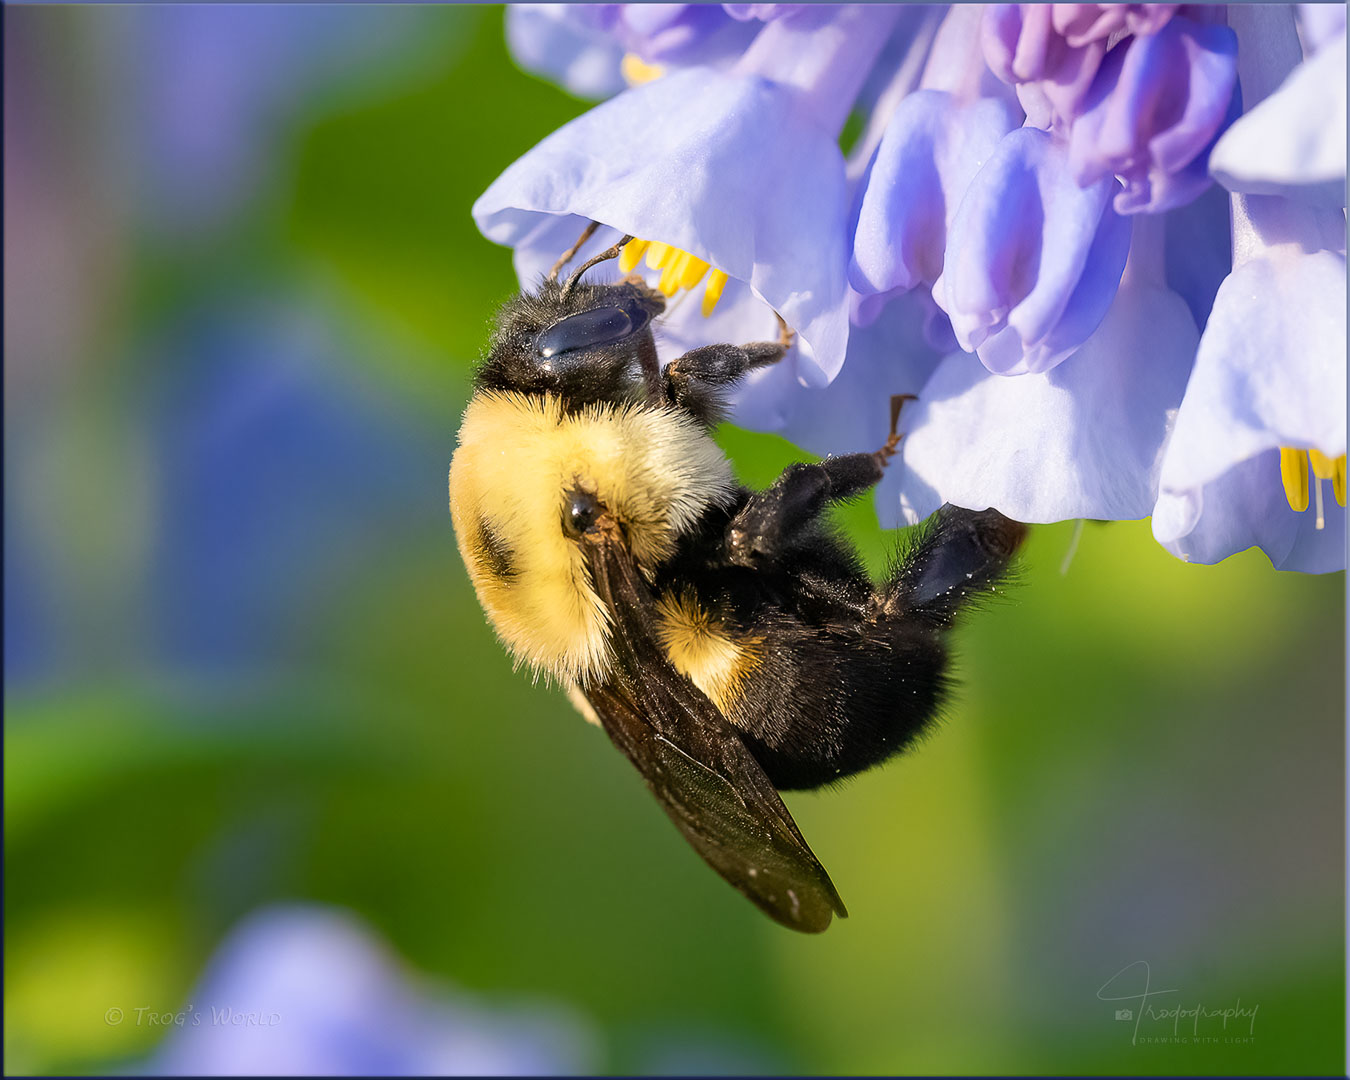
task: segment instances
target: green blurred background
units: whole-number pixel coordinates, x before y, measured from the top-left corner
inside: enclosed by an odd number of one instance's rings
[[[479,238],[467,212],[474,198],[518,155],[587,105],[514,68],[504,46],[501,8],[17,8],[5,7],[5,620],[5,1071],[84,1072],[161,1066],[165,1029],[131,1020],[132,1009],[183,1009],[240,920],[292,900],[344,912],[393,955],[401,979],[431,1000],[558,1009],[579,1040],[557,1070],[817,1073],[1339,1073],[1344,1071],[1343,576],[1280,575],[1254,550],[1214,567],[1184,566],[1153,543],[1147,523],[1088,524],[1066,573],[1073,524],[1035,528],[1013,598],[982,611],[958,636],[961,689],[942,728],[915,753],[831,793],[789,796],[790,808],[846,898],[852,916],[816,939],[781,931],[700,865],[602,734],[581,722],[561,695],[514,672],[475,604],[445,512],[445,472],[489,314],[515,287],[508,253]],[[1122,1022],[1099,988],[1136,961],[1150,964],[1157,1008],[1257,1006],[1254,1022],[1199,1021],[1211,1041],[1165,1042],[1171,1021]],[[719,435],[745,480],[761,485],[798,454],[787,442],[726,427]],[[864,504],[844,516],[878,568],[895,542]],[[352,1058],[351,1071],[394,1071],[384,1058]]]

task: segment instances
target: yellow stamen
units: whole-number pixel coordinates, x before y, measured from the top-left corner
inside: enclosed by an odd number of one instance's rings
[[[1308,454],[1314,476],[1320,480],[1333,479],[1335,465],[1333,461],[1316,449],[1309,449]]]
[[[1309,487],[1306,452],[1282,447],[1280,453],[1281,476],[1287,500],[1291,508],[1299,513],[1305,511],[1309,504]]]
[[[697,285],[709,268],[707,262],[686,253],[684,267],[678,286],[684,289],[691,289]]]
[[[647,264],[652,270],[661,269],[672,251],[671,246],[662,242],[652,241],[647,251]]]
[[[637,267],[644,254],[648,268],[661,271],[657,284],[659,291],[667,297],[671,297],[681,290],[692,290],[708,275],[702,306],[703,316],[709,316],[715,308],[728,280],[728,276],[725,272],[711,268],[707,262],[688,252],[663,242],[634,238],[621,251],[619,265],[622,272],[628,273]]]
[[[1346,455],[1341,455],[1335,459],[1334,465],[1333,484],[1333,490],[1337,503],[1342,507],[1346,507],[1346,481],[1347,459]]]
[[[626,53],[622,59],[621,64],[621,73],[626,82],[631,86],[637,86],[654,80],[663,76],[665,72],[664,66],[657,64],[649,64],[633,53]]]
[[[728,280],[728,275],[721,270],[713,269],[709,275],[702,304],[702,313],[706,318],[713,312]]]
[[[672,297],[678,290],[685,262],[689,257],[687,253],[676,250],[674,255],[666,261],[660,277],[658,287],[665,297]]]
[[[620,254],[619,265],[621,272],[627,274],[635,268],[649,245],[649,241],[634,239],[624,246]]]

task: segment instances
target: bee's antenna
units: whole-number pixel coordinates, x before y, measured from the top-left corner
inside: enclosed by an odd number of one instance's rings
[[[547,276],[547,281],[555,281],[562,268],[575,257],[579,250],[591,237],[599,227],[599,222],[592,220],[585,228],[578,239],[556,262]]]
[[[586,270],[601,262],[618,257],[622,248],[635,238],[629,234],[623,236],[618,242],[585,262],[572,274],[564,284],[559,298],[565,300]]]

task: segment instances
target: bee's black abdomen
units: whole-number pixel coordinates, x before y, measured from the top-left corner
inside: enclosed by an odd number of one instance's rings
[[[795,658],[778,664],[770,657],[736,717],[757,760],[776,786],[786,790],[814,788],[844,779],[899,753],[924,731],[936,715],[945,687],[946,652],[938,634],[882,618],[848,628],[834,628],[797,641]]]
[[[913,743],[936,719],[948,686],[946,633],[963,606],[986,594],[1004,577],[1027,528],[993,510],[976,512],[946,505],[917,534],[892,575],[865,613],[847,599],[855,595],[860,583],[836,542],[820,533],[790,560],[798,585],[814,595],[809,605],[798,596],[791,611],[775,606],[760,609],[757,618],[741,623],[745,637],[761,642],[758,663],[743,685],[741,698],[728,713],[770,779],[780,790],[813,788],[834,782],[883,762]]]

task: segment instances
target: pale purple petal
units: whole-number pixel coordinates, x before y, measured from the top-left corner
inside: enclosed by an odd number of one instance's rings
[[[787,91],[798,92],[800,113],[813,115],[823,130],[838,136],[877,59],[889,44],[893,30],[906,23],[904,5],[880,4],[824,5],[804,4],[787,17],[772,20],[758,34],[734,67],[736,73],[769,79]]]
[[[1342,3],[1303,3],[1296,6],[1300,37],[1304,46],[1305,54],[1311,55],[1346,32],[1346,5]]]
[[[1309,60],[1299,65],[1276,91],[1237,120],[1216,145],[1210,159],[1210,173],[1229,190],[1248,193],[1281,195],[1328,207],[1344,205],[1347,151],[1346,132],[1346,39],[1344,31]]]
[[[1174,4],[1052,4],[1052,24],[1071,46],[1080,46],[1090,41],[1107,38],[1124,30],[1136,35],[1155,34],[1164,27],[1180,5]]]
[[[507,38],[514,58],[526,69],[553,79],[575,94],[595,98],[611,96],[625,88],[620,63],[627,52],[647,62],[678,67],[704,65],[724,68],[736,60],[754,37],[759,26],[745,26],[715,6],[695,4],[513,4],[506,7]]]
[[[982,38],[986,59],[992,71],[1006,82],[1014,85],[1036,83],[1037,95],[1048,101],[1056,120],[1067,124],[1076,115],[1106,51],[1106,41],[1097,37],[1077,46],[1070,45],[1054,28],[1052,6],[1039,4],[1017,5],[990,4],[986,9]]]
[[[935,34],[923,70],[920,89],[948,91],[964,106],[980,98],[1001,98],[1012,108],[1017,108],[1016,92],[991,70],[986,59],[981,38],[985,16],[982,4],[958,4],[947,7]]]
[[[716,4],[662,4],[632,3],[601,6],[612,10],[611,33],[627,49],[647,62],[685,66],[702,65],[721,66],[735,60],[752,41],[759,27],[733,19]]]
[[[1283,251],[1245,262],[1236,268],[1220,288],[1198,352],[1194,371],[1178,416],[1161,481],[1172,493],[1195,489],[1215,480],[1238,462],[1277,447],[1316,447],[1332,458],[1346,453],[1346,353],[1345,258],[1340,253]]]
[[[586,9],[570,4],[511,4],[506,6],[506,36],[513,57],[524,69],[551,78],[572,93],[587,98],[609,97],[627,86],[619,70],[625,48],[591,19],[577,17]]]
[[[921,283],[932,284],[942,273],[948,226],[967,187],[1007,133],[1016,129],[1021,121],[1020,110],[1000,99],[984,98],[964,106],[944,91],[922,90],[907,96],[891,117],[866,181],[858,216],[849,275],[851,285],[863,295],[909,289]]]
[[[733,18],[742,21],[757,20],[766,22],[789,15],[796,11],[800,5],[792,4],[757,3],[721,4],[724,11]]]
[[[1172,291],[1141,282],[1123,284],[1103,322],[1070,360],[1046,372],[1003,378],[990,373],[972,357],[961,352],[946,357],[907,417],[912,426],[902,445],[904,472],[900,503],[908,521],[919,520],[943,501],[976,509],[992,506],[1023,522],[1049,522],[1071,518],[1136,519],[1152,512],[1169,414],[1180,402],[1199,334],[1183,301]]]
[[[1190,562],[1212,564],[1251,547],[1261,547],[1277,569],[1315,573],[1326,573],[1345,569],[1346,511],[1334,501],[1329,490],[1325,491],[1323,527],[1319,530],[1314,507],[1298,513],[1290,508],[1281,485],[1279,451],[1271,450],[1240,462],[1203,487],[1179,493],[1162,492],[1152,520],[1155,538],[1176,556]]]
[[[1209,184],[1203,157],[1229,117],[1236,81],[1236,37],[1228,27],[1174,17],[1159,33],[1123,40],[1106,56],[1070,132],[1070,167],[1082,185],[1116,174],[1125,182],[1126,190],[1115,199],[1117,212],[1158,212],[1188,202]]]
[[[1064,149],[1046,132],[1025,127],[1006,136],[972,182],[950,226],[943,271],[932,296],[949,316],[962,349],[976,351],[989,369],[1003,375],[1047,370],[1073,353],[1100,322],[1113,298],[1129,248],[1130,225],[1108,206],[1119,184],[1109,177],[1085,188],[1073,181]]]

